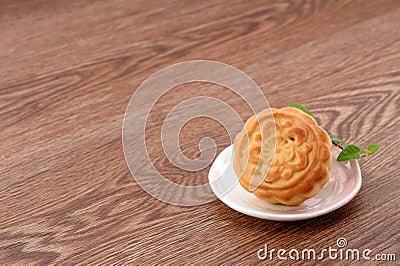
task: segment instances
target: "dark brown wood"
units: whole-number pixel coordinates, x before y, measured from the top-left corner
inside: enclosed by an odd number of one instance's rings
[[[0,264],[101,263],[159,264],[168,263],[206,264],[231,263],[247,264],[260,262],[256,253],[266,244],[273,249],[310,248],[318,250],[334,245],[339,237],[347,238],[349,248],[372,249],[374,253],[395,253],[399,263],[399,191],[400,72],[400,1],[395,1],[153,1],[90,1],[4,0],[0,5]],[[281,107],[292,101],[304,104],[313,111],[327,130],[344,138],[346,142],[359,144],[380,143],[381,149],[376,156],[360,160],[363,177],[362,191],[349,204],[329,214],[310,220],[286,223],[261,220],[234,211],[218,200],[198,207],[176,207],[156,200],[141,189],[130,174],[124,159],[121,135],[124,112],[130,98],[140,84],[153,73],[169,65],[191,59],[210,59],[233,65],[246,73],[258,83],[272,106]],[[196,95],[215,96],[231,105],[244,120],[251,114],[247,106],[226,89],[217,85],[187,84],[184,90],[174,89],[156,105],[149,118],[147,138],[158,139],[163,118],[178,102]],[[209,119],[198,118],[184,126],[180,139],[185,154],[193,159],[199,156],[197,142],[206,135],[214,138],[220,151],[230,143],[225,128]],[[154,165],[173,182],[196,185],[206,183],[208,168],[198,172],[190,173],[177,169],[166,159],[158,140],[147,144]]]

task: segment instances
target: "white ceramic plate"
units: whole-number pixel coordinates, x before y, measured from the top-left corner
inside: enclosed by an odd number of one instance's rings
[[[239,185],[238,178],[233,169],[232,161],[233,157],[233,144],[225,149],[218,155],[211,168],[208,175],[210,186],[217,197],[231,208],[248,215],[264,219],[280,221],[289,221],[302,220],[319,216],[330,212],[343,206],[355,197],[360,189],[362,181],[360,168],[357,161],[343,162],[340,163],[335,160],[340,151],[337,147],[333,147],[332,152],[332,159],[331,176],[328,182],[315,197],[309,199],[297,206],[289,206],[278,204],[271,204],[265,201],[256,198],[253,194],[248,192]]]

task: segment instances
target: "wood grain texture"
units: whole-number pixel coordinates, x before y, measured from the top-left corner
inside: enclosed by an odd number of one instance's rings
[[[372,249],[374,253],[395,253],[400,261],[399,198],[400,98],[400,1],[311,1],[168,1],[42,0],[22,1],[2,0],[0,6],[0,165],[0,264],[109,264],[113,263],[140,264],[250,264],[259,263],[256,252],[266,244],[272,248],[311,248],[318,250],[334,245],[339,237],[346,237],[349,248]],[[363,177],[361,192],[349,204],[327,215],[305,221],[284,223],[260,220],[240,214],[217,200],[198,207],[177,207],[160,202],[147,194],[135,183],[124,160],[121,135],[123,115],[130,98],[137,88],[148,76],[169,65],[191,59],[210,59],[230,64],[242,70],[255,80],[266,96],[271,106],[281,107],[292,101],[301,103],[312,109],[325,129],[344,138],[346,142],[359,144],[380,143],[381,149],[377,155],[360,161]],[[149,117],[146,138],[157,139],[160,133],[163,119],[174,106],[183,100],[198,95],[214,96],[228,103],[245,119],[251,114],[248,106],[225,88],[209,84],[186,84],[184,89],[175,88],[159,101]],[[225,128],[209,119],[199,118],[186,124],[180,136],[183,151],[190,159],[199,156],[198,141],[205,136],[213,137],[220,151],[230,143]],[[207,169],[189,174],[176,168],[165,158],[159,140],[147,144],[154,165],[173,182],[194,185],[207,183]],[[275,259],[274,264],[286,264]]]

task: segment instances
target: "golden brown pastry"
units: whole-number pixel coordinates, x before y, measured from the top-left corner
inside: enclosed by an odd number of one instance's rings
[[[288,205],[298,205],[317,194],[329,179],[330,173],[332,143],[329,136],[317,123],[311,116],[298,109],[289,107],[279,109],[271,108],[249,118],[245,124],[244,128],[234,140],[234,160],[233,165],[242,187],[251,192],[256,196],[271,203],[280,203]]]

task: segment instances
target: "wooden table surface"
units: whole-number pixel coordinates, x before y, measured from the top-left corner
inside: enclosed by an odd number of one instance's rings
[[[395,254],[400,262],[399,190],[400,70],[400,1],[287,1],[181,1],[31,0],[2,0],[0,5],[0,264],[100,263],[161,264],[270,263],[269,259],[260,261],[256,253],[267,244],[270,249],[321,249],[336,246],[337,238],[346,238],[349,249],[371,249],[374,253]],[[363,182],[360,192],[350,203],[335,211],[317,218],[295,222],[275,222],[250,217],[235,211],[217,200],[198,206],[186,207],[174,206],[157,200],[142,190],[130,173],[124,158],[121,133],[124,114],[130,99],[140,84],[152,74],[170,65],[192,59],[216,60],[234,66],[249,75],[261,88],[272,107],[284,107],[290,101],[302,103],[312,110],[327,131],[342,136],[346,142],[364,146],[370,143],[379,143],[382,147],[376,156],[360,159]],[[207,183],[208,168],[195,172],[188,172],[175,167],[166,159],[159,141],[162,121],[171,109],[185,99],[201,95],[218,97],[237,111],[243,121],[252,114],[239,98],[224,87],[202,83],[175,88],[155,106],[148,121],[146,135],[151,158],[158,170],[173,182],[196,185]],[[180,136],[182,148],[189,158],[199,157],[197,142],[205,136],[213,137],[220,151],[231,143],[224,128],[211,119],[197,118],[185,125]],[[273,263],[289,263],[275,258]],[[326,256],[323,262],[333,262]]]

